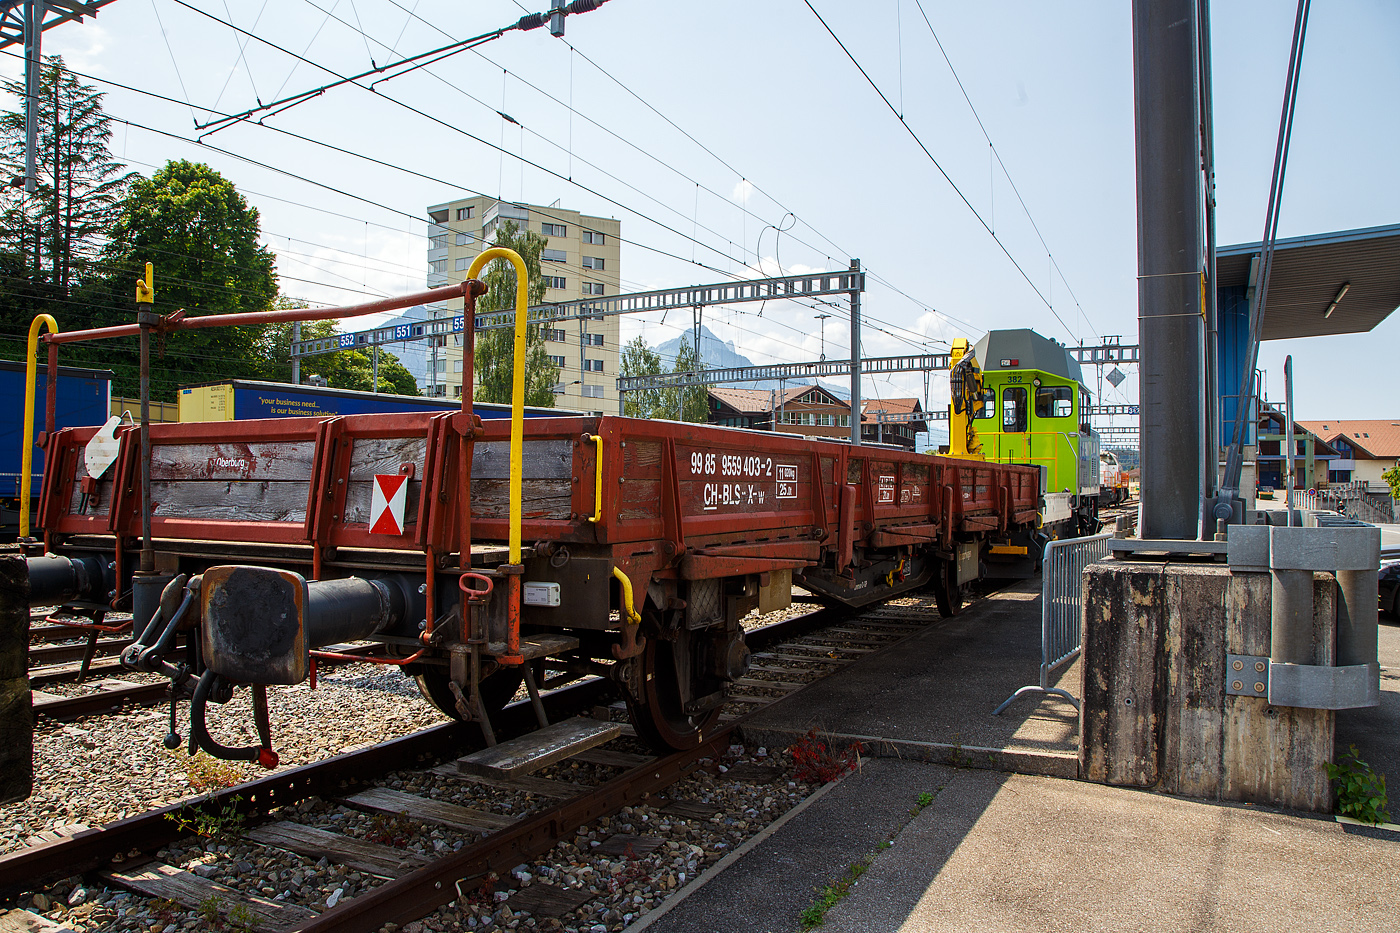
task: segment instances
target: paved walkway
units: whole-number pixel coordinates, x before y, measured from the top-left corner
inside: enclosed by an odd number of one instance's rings
[[[1077,741],[1074,709],[1059,699],[1022,698],[1001,718],[989,712],[1016,688],[1037,678],[1039,629],[1036,585],[1028,582],[983,602],[893,650],[872,655],[806,692],[801,706],[769,708],[749,731],[748,740],[788,745],[810,727],[864,737],[883,754],[807,801],[774,830],[752,841],[660,914],[648,914],[630,929],[650,933],[797,933],[804,912],[857,862],[869,863],[866,871],[825,917],[822,933],[1117,931],[1320,933],[1400,930],[1400,832],[1340,825],[1328,817],[1287,815],[1246,806],[1206,803],[1052,777],[1073,754]],[[1338,747],[1355,743],[1375,768],[1392,776],[1394,810],[1400,811],[1400,625],[1384,616],[1381,630],[1382,704],[1378,709],[1343,712],[1338,718]],[[1060,676],[1060,684],[1078,695],[1078,673],[1073,669]],[[1000,766],[1033,774],[986,770],[994,757]],[[933,795],[927,807],[918,807],[920,794]],[[947,767],[953,755],[969,767]]]

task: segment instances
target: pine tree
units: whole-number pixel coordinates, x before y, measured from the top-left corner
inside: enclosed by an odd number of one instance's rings
[[[56,56],[46,58],[41,69],[37,102],[36,189],[32,194],[24,190],[26,122],[24,81],[5,80],[0,85],[21,102],[18,110],[0,113],[0,171],[10,185],[0,189],[0,247],[9,270],[23,270],[37,297],[67,298],[82,279],[91,274],[108,228],[117,214],[131,177],[109,151],[111,119],[102,109],[103,94],[81,83]]]

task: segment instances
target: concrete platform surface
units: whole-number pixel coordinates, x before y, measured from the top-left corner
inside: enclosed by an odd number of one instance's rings
[[[1329,820],[1189,801],[1145,792],[1044,777],[881,759],[870,761],[664,915],[633,925],[650,933],[700,933],[742,930],[757,933],[797,933],[803,911],[857,860],[870,857],[869,869],[825,918],[822,933],[1074,931],[1186,931],[1218,933],[1252,930],[1333,933],[1400,929],[1400,886],[1395,865],[1400,853],[1400,834],[1342,826]],[[935,793],[934,801],[911,819],[910,814],[921,792]]]
[[[926,629],[913,638],[870,655],[803,691],[801,703],[779,703],[760,712],[743,727],[746,742],[787,748],[812,727],[820,733],[885,739],[890,745],[876,753],[938,760],[951,749],[977,764],[988,765],[986,749],[1004,752],[1014,770],[1074,776],[1077,772],[1078,716],[1072,704],[1058,697],[1037,693],[1019,697],[1001,717],[990,714],[1020,687],[1038,682],[1040,658],[1040,580],[1022,581],[966,607],[959,615]],[[1080,695],[1080,668],[1076,661],[1055,672],[1052,683]]]

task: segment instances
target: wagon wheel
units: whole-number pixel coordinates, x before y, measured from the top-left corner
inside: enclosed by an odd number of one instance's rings
[[[689,714],[684,711],[680,686],[681,678],[687,675],[684,666],[694,670],[697,653],[703,651],[702,632],[681,633],[676,642],[650,636],[639,660],[641,667],[642,696],[634,696],[627,690],[626,699],[631,717],[639,739],[660,751],[693,749],[711,735],[718,723],[722,707]]]
[[[942,564],[942,569],[935,581],[934,588],[937,605],[941,616],[946,618],[958,615],[963,605],[965,588],[957,584],[957,569],[955,561],[947,561]]]
[[[494,721],[497,715],[515,695],[523,681],[523,670],[518,667],[500,669],[484,679],[481,684],[481,697],[487,715]],[[441,712],[454,719],[463,718],[456,707],[456,699],[449,687],[449,676],[445,668],[432,666],[423,668],[421,672],[413,676],[420,692],[427,701]],[[471,693],[464,687],[464,693]]]

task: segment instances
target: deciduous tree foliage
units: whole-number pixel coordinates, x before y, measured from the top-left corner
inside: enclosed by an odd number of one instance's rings
[[[136,178],[111,227],[109,240],[101,254],[105,273],[95,310],[96,323],[128,323],[134,319],[134,284],[148,261],[154,265],[155,310],[164,315],[182,308],[188,316],[266,311],[272,308],[278,294],[273,253],[259,243],[259,215],[228,180],[206,165],[181,160],[169,162],[150,178]],[[178,384],[232,378],[267,378],[269,363],[265,352],[267,325],[172,332],[162,340],[164,355],[152,355],[152,397],[171,398]],[[104,346],[122,392],[135,389],[139,361],[134,338]]]
[[[669,397],[671,391],[664,389],[646,389],[625,393],[623,411],[625,416],[651,420],[674,418],[676,414],[676,407]],[[639,335],[623,347],[620,362],[620,376],[627,378],[659,374],[663,371],[661,358],[646,342],[643,337]]]
[[[498,329],[476,333],[474,361],[477,386],[474,397],[478,402],[511,403],[514,357],[514,329]],[[526,330],[525,405],[549,407],[555,404],[553,388],[558,383],[560,368],[550,360],[540,325],[529,325]],[[520,231],[514,221],[506,220],[497,229],[494,245],[512,249],[521,255],[526,267],[528,304],[532,306],[542,303],[547,288],[540,270],[540,254],[547,241],[545,237],[528,230]],[[477,300],[477,313],[514,309],[516,294],[516,275],[513,265],[505,260],[495,260],[488,265],[481,279],[489,290]]]
[[[301,362],[301,381],[306,384],[312,375],[323,376],[330,387],[374,392],[372,350],[346,349],[304,358]],[[283,382],[291,382],[292,368],[289,356],[292,324],[270,324],[265,336],[265,354],[269,364],[269,378]],[[413,374],[403,366],[395,354],[381,349],[380,355],[378,392],[417,396],[421,394]],[[301,339],[308,340],[334,336],[338,330],[334,321],[314,321],[301,324]],[[296,307],[301,306],[282,299],[278,307]]]

